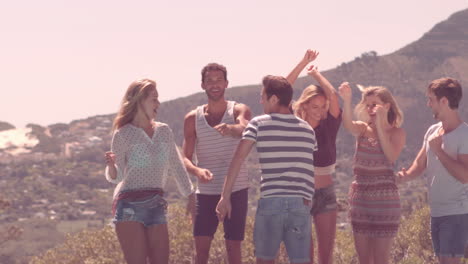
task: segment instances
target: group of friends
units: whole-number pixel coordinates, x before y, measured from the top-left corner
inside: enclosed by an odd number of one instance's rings
[[[315,227],[318,264],[332,264],[337,216],[337,202],[333,178],[336,162],[336,139],[340,124],[357,139],[353,166],[354,179],[349,192],[349,216],[359,263],[389,264],[392,242],[397,234],[401,216],[400,199],[397,184],[414,179],[425,172],[427,176],[428,195],[431,212],[431,233],[434,251],[440,263],[458,263],[463,256],[468,237],[468,124],[462,121],[458,109],[463,91],[458,81],[451,78],[443,78],[432,81],[427,88],[427,104],[437,122],[426,131],[421,149],[408,169],[394,170],[394,165],[405,145],[406,133],[402,128],[403,114],[390,91],[382,86],[358,87],[363,95],[354,110],[357,118],[353,119],[352,90],[348,82],[343,82],[337,91],[312,63],[319,53],[308,49],[304,56],[287,77],[267,75],[263,78],[260,99],[265,114],[253,118],[249,106],[224,98],[228,83],[226,67],[216,63],[207,64],[201,71],[201,85],[207,96],[207,104],[201,105],[187,114],[184,121],[184,140],[181,154],[177,149],[172,132],[167,124],[154,121],[160,104],[155,81],[148,79],[136,80],[128,87],[113,125],[112,151],[106,152],[106,178],[111,182],[118,184],[114,193],[113,212],[116,233],[127,263],[169,263],[169,239],[167,223],[167,203],[164,197],[164,188],[168,178],[174,178],[181,194],[188,197],[188,208],[192,215],[197,264],[208,263],[211,244],[219,222],[223,222],[226,251],[229,263],[234,264],[242,263],[242,246],[248,208],[248,190],[251,180],[248,175],[245,160],[252,148],[256,147],[261,170],[260,193],[255,218],[253,239],[257,263],[273,263],[283,241],[291,263],[313,263],[312,222]],[[311,85],[304,89],[298,100],[293,103],[293,84],[304,69],[320,85]],[[189,174],[196,176],[196,187],[192,184]]]

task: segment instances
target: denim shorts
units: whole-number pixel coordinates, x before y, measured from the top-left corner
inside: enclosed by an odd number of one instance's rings
[[[333,184],[324,188],[316,189],[313,198],[313,204],[312,208],[310,212],[313,216],[324,213],[332,211],[335,211],[337,208],[337,201],[335,189],[334,185]]]
[[[255,256],[260,259],[269,260],[275,259],[281,242],[284,242],[289,258],[290,262],[310,262],[311,228],[310,201],[307,201],[300,197],[272,197],[270,198],[261,198],[258,203],[254,227],[254,238]]]
[[[245,227],[248,205],[248,188],[247,188],[231,193],[231,201],[232,209],[230,218],[225,218],[223,223],[224,231],[224,239],[229,240],[240,241],[244,240]],[[216,207],[220,199],[221,195],[215,195],[197,194],[196,214],[193,229],[194,236],[206,236],[213,237],[217,229],[219,222],[216,213]]]
[[[114,224],[118,222],[133,221],[142,223],[146,227],[154,225],[163,224],[167,224],[166,213],[167,215],[167,203],[163,197],[159,194],[155,194],[135,201],[134,199],[122,199],[117,202],[115,215],[112,221]]]
[[[434,251],[436,256],[442,256],[447,257],[460,258],[464,256],[465,248],[466,244],[468,241],[468,214],[463,214],[459,215],[453,215],[437,217],[431,217],[431,234],[433,245]]]

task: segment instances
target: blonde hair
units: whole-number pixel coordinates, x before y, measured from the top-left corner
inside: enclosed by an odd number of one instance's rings
[[[304,89],[301,95],[297,101],[293,103],[292,107],[295,115],[300,118],[304,120],[308,119],[307,118],[307,112],[305,108],[305,105],[313,98],[319,96],[323,96],[326,100],[326,108],[328,111],[329,105],[329,101],[322,87],[314,85],[310,85]]]
[[[151,90],[156,89],[156,82],[152,80],[148,79],[140,79],[131,83],[128,88],[122,100],[120,108],[117,115],[114,120],[113,124],[112,131],[114,131],[131,122],[135,116],[138,109],[138,105],[142,100],[146,99]]]
[[[369,120],[369,116],[366,110],[366,105],[365,100],[367,96],[375,95],[379,97],[380,100],[384,103],[389,103],[390,107],[387,115],[387,119],[389,124],[396,127],[400,127],[403,123],[404,118],[403,113],[397,103],[395,99],[391,93],[387,88],[380,86],[374,86],[364,87],[358,84],[358,88],[362,91],[362,96],[361,100],[358,104],[355,109],[355,113],[358,119],[367,123]]]

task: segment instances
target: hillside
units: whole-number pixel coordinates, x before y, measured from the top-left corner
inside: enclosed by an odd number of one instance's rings
[[[446,21],[438,24],[416,41],[390,54],[379,56],[372,51],[361,54],[352,61],[343,63],[339,66],[323,73],[336,88],[345,80],[352,84],[373,85],[381,85],[389,88],[396,97],[405,115],[404,127],[408,134],[408,143],[404,156],[409,157],[414,155],[421,144],[422,137],[425,131],[434,121],[430,112],[426,107],[425,90],[430,81],[437,78],[448,76],[456,78],[461,81],[465,95],[461,104],[461,112],[463,117],[468,117],[468,46],[468,9],[452,14]],[[160,112],[158,119],[169,124],[172,128],[179,144],[182,140],[183,126],[182,120],[185,114],[196,106],[205,102],[205,96],[201,92],[196,94],[163,103]],[[255,115],[262,114],[262,109],[259,101],[260,85],[249,85],[251,86],[235,87],[228,90],[227,97],[232,100],[236,100],[249,105]],[[343,144],[354,140],[349,136],[340,132],[338,147],[341,154],[352,154],[354,144]],[[295,99],[299,96],[302,90],[313,81],[307,77],[302,77],[295,84]],[[361,96],[356,89],[353,95],[355,104]],[[296,62],[292,59],[291,66]],[[263,76],[258,76],[260,81]]]
[[[0,138],[4,144],[0,145],[0,188],[3,196],[11,200],[12,208],[0,214],[0,229],[9,225],[17,225],[26,228],[27,236],[0,249],[0,262],[5,263],[10,259],[34,255],[64,239],[64,233],[87,227],[101,226],[107,223],[113,186],[103,178],[104,163],[103,154],[109,147],[111,138],[110,131],[113,115],[101,115],[74,121],[68,124],[55,124],[44,127],[32,124],[28,125],[26,130],[17,130],[8,123],[0,122]],[[425,89],[432,79],[449,76],[459,79],[464,89],[465,96],[461,104],[462,118],[468,121],[468,9],[454,14],[444,21],[438,24],[416,41],[390,54],[380,56],[372,51],[361,54],[352,61],[344,63],[323,73],[336,88],[343,80],[354,84],[386,86],[393,92],[405,114],[404,128],[407,132],[407,144],[398,162],[397,167],[409,165],[421,145],[424,132],[434,121],[430,111],[426,108]],[[206,96],[202,92],[162,103],[158,113],[158,121],[168,123],[172,129],[178,144],[182,143],[184,114],[206,101]],[[337,179],[339,195],[344,200],[351,178],[351,160],[354,150],[354,138],[341,129],[338,138],[338,164]],[[238,101],[250,106],[255,116],[261,114],[262,108],[259,103],[260,85],[229,88],[226,93],[228,99]],[[401,193],[405,201],[417,200],[424,191],[421,182],[402,187]],[[311,81],[307,76],[298,80],[294,86],[296,98]],[[249,159],[249,170],[254,180],[259,176],[254,153]],[[9,135],[19,134],[31,143],[26,144],[8,139]],[[170,199],[178,199],[173,183],[169,183]],[[355,103],[359,100],[360,94],[354,92],[353,99]],[[296,61],[292,57],[291,68]],[[252,192],[254,198],[256,189],[252,188]],[[50,238],[45,244],[44,238]],[[24,248],[18,246],[28,244]]]

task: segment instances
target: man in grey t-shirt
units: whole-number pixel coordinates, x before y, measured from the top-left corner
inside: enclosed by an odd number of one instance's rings
[[[431,126],[426,133],[422,147],[409,169],[404,168],[398,173],[399,181],[408,181],[420,175],[425,171],[427,176],[428,195],[431,212],[431,235],[435,253],[441,264],[459,263],[464,254],[465,245],[468,241],[468,124],[462,121],[458,112],[459,103],[462,97],[462,89],[458,81],[450,78],[441,78],[431,82],[427,89],[428,106],[432,111],[434,118],[440,122]]]

